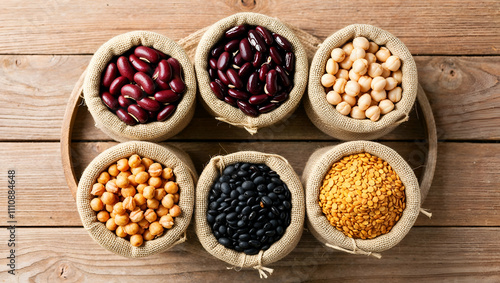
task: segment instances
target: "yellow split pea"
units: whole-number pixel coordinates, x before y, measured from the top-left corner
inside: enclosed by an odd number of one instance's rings
[[[333,164],[323,181],[319,196],[319,204],[331,225],[351,238],[371,239],[390,231],[400,218],[406,205],[405,194],[405,188],[399,177],[388,163],[380,158],[368,153],[361,153],[348,156]]]

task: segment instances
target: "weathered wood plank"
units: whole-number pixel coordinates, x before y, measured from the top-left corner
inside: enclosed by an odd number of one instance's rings
[[[0,140],[13,141],[58,140],[68,97],[80,75],[90,60],[90,56],[0,56],[0,79],[3,89],[0,99]],[[500,63],[500,57],[476,57],[416,56],[420,81],[428,95],[435,114],[440,139],[477,140],[500,140],[500,112],[493,109],[500,107],[500,71],[497,67]],[[198,106],[197,113],[188,127],[173,139],[177,140],[196,139],[208,140],[236,139],[249,140],[304,140],[331,140],[331,138],[316,129],[306,116],[302,107],[288,120],[272,127],[262,129],[257,135],[251,136],[244,130],[214,120],[202,107]],[[94,126],[94,122],[86,107],[80,107],[73,137],[78,140],[110,140],[107,136]],[[424,139],[422,124],[413,112],[409,122],[405,123],[382,139],[389,140],[401,140]]]
[[[24,1],[22,7],[12,0],[2,2],[4,11],[0,16],[1,25],[0,32],[0,53],[19,54],[90,54],[111,37],[131,30],[149,30],[161,33],[177,40],[222,18],[238,12],[247,11],[256,12],[279,18],[283,21],[303,29],[323,39],[339,29],[353,23],[368,23],[386,29],[400,38],[414,54],[499,54],[500,36],[498,32],[500,3],[494,0],[482,1],[420,1],[416,2],[400,1],[351,1],[349,5],[333,5],[329,2],[317,0],[304,2],[291,0],[273,1],[205,1],[199,0],[186,2],[177,0],[164,1],[127,2],[116,0],[101,2],[82,2],[65,0],[51,1]]]
[[[434,214],[432,220],[422,216],[417,220],[417,225],[432,226],[500,226],[500,220],[498,216],[500,198],[499,184],[500,176],[500,144],[452,143],[439,143],[437,168],[432,186],[423,206]],[[65,181],[62,168],[58,143],[4,143],[0,149],[2,160],[0,164],[0,183],[5,184],[7,180],[7,170],[16,169],[16,210],[16,219],[19,226],[80,226],[81,222],[73,199]],[[334,144],[330,142],[171,142],[170,144],[180,147],[190,155],[199,174],[211,156],[245,150],[255,150],[279,154],[287,158],[299,176],[310,154],[318,148]],[[106,142],[94,143],[73,143],[73,157],[75,170],[79,175],[91,160],[101,152],[115,144]],[[421,167],[425,158],[425,145],[413,142],[384,142],[402,155],[416,171],[418,177],[421,173]],[[7,206],[0,206],[0,223],[7,223]],[[7,199],[7,190],[0,190],[0,199]]]
[[[437,282],[449,281],[458,282],[498,282],[500,278],[500,243],[498,239],[499,228],[414,227],[399,245],[383,253],[381,260],[360,255],[352,255],[331,250],[321,245],[309,232],[305,232],[295,250],[283,259],[268,266],[274,269],[274,274],[268,279],[279,282],[323,282],[328,280],[358,282],[374,281]],[[8,267],[3,263],[0,267],[0,277],[9,282],[126,282],[133,281],[164,282],[167,277],[168,281],[183,282],[254,282],[260,280],[257,270],[243,270],[239,272],[227,269],[228,265],[204,251],[190,226],[188,236],[188,241],[164,253],[140,259],[127,259],[109,252],[93,241],[83,228],[18,228],[16,236],[16,276],[7,274]],[[0,237],[5,240],[8,236],[7,229],[0,229]]]

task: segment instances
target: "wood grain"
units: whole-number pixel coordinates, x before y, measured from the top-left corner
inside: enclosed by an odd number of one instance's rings
[[[500,68],[500,57],[477,57],[415,56],[419,72],[419,80],[427,94],[433,108],[440,140],[496,140],[500,139],[500,112],[493,109],[500,107]],[[59,140],[63,116],[69,96],[79,77],[90,60],[90,56],[0,56],[0,79],[4,95],[0,95],[0,140],[11,141]],[[302,107],[289,119],[272,127],[262,129],[256,136],[250,136],[245,131],[214,120],[199,104],[195,116],[187,128],[172,140],[220,140],[224,139],[263,140],[331,140],[331,138],[316,129],[307,117]],[[107,136],[94,126],[94,121],[83,105],[79,110],[73,136],[77,140],[110,140]],[[420,122],[414,112],[409,121],[400,126],[392,133],[382,138],[388,140],[411,140],[425,138]]]
[[[500,218],[496,217],[500,201],[500,144],[452,143],[439,143],[437,166],[433,183],[423,207],[432,211],[433,215],[431,220],[421,216],[416,225],[431,226],[500,226]],[[0,165],[0,172],[5,172],[9,169],[16,169],[17,205],[16,219],[19,226],[80,226],[81,222],[77,212],[75,203],[65,182],[60,157],[59,143],[9,143],[3,142],[0,151],[2,158]],[[179,147],[190,155],[199,174],[211,156],[245,150],[255,150],[279,154],[287,158],[298,174],[302,174],[303,167],[314,150],[332,144],[332,142],[168,142]],[[72,155],[78,177],[90,161],[101,152],[115,144],[108,142],[83,142],[73,144]],[[402,155],[416,171],[419,177],[426,154],[426,145],[418,142],[384,142]],[[5,223],[7,219],[6,206],[0,206],[0,223]],[[0,199],[6,199],[7,190],[0,190]],[[0,173],[0,183],[6,183],[6,175]]]
[[[380,281],[441,282],[445,281],[462,282],[498,282],[500,278],[500,243],[497,239],[500,228],[414,227],[399,245],[388,251],[382,253],[383,259],[377,259],[360,255],[352,255],[331,250],[323,246],[306,230],[298,245],[288,256],[269,266],[275,270],[270,280],[274,282],[303,282],[346,281],[353,282]],[[201,247],[191,227],[188,231],[188,241],[164,253],[140,259],[127,259],[114,254],[106,250],[93,241],[83,228],[22,228],[17,231],[16,251],[18,275],[14,277],[6,273],[7,265],[0,265],[0,278],[13,279],[18,282],[130,282],[137,280],[151,282],[231,282],[254,282],[259,280],[257,270],[243,270],[239,272],[227,269],[227,264],[212,257]],[[5,239],[8,235],[7,229],[0,229],[0,238]]]
[[[492,54],[500,54],[500,36],[498,32],[500,3],[494,0],[482,1],[433,1],[429,0],[416,2],[400,1],[350,1],[348,5],[339,2],[333,5],[329,1],[314,0],[305,2],[289,0],[273,1],[254,0],[244,1],[231,0],[219,1],[209,1],[197,0],[188,2],[179,0],[130,2],[115,0],[103,2],[86,2],[65,0],[51,1],[24,1],[21,7],[13,0],[2,1],[4,11],[0,16],[1,25],[0,30],[0,53],[17,54],[90,54],[111,37],[131,30],[151,30],[178,40],[201,28],[211,25],[216,21],[238,12],[257,12],[278,18],[323,39],[339,29],[353,23],[367,23],[386,29],[401,39],[408,47],[413,54],[451,54],[455,55]]]

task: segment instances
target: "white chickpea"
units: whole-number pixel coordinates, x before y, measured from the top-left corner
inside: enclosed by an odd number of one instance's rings
[[[350,114],[351,108],[351,106],[346,102],[344,101],[340,103],[336,106],[336,109],[339,113],[343,115],[347,115]]]
[[[325,87],[330,87],[334,85],[336,79],[335,76],[332,75],[327,73],[328,74],[324,74],[321,78],[321,84]]]
[[[374,90],[372,90],[371,93],[372,99],[377,102],[378,102],[387,98],[387,94],[385,90],[378,91]]]
[[[380,76],[373,78],[372,82],[371,83],[371,89],[376,91],[380,91],[385,89],[386,83],[386,79]]]
[[[375,54],[377,58],[380,62],[386,62],[387,58],[389,58],[391,55],[390,51],[385,47],[380,47],[380,49]]]
[[[368,93],[362,94],[359,98],[357,103],[359,108],[362,110],[366,110],[367,109],[371,106],[371,101],[372,103],[371,95]]]
[[[345,58],[345,51],[343,49],[339,48],[334,48],[331,53],[331,57],[334,61],[338,63],[342,62]]]
[[[374,42],[369,42],[369,47],[367,51],[368,52],[374,54],[379,50],[379,46]]]
[[[335,75],[338,71],[339,67],[337,61],[336,63],[332,58],[328,59],[326,66],[326,70],[328,74]]]
[[[370,46],[370,42],[364,37],[356,37],[355,39],[354,37],[353,44],[354,48],[360,48],[364,50],[368,50]]]
[[[342,48],[346,55],[347,56],[345,57],[350,56],[351,53],[354,48],[353,43],[351,42],[347,43],[342,47]]]
[[[386,83],[385,90],[388,91],[389,91],[395,88],[396,86],[397,88],[398,83],[396,79],[392,77],[387,77],[386,79]]]
[[[357,102],[355,97],[354,96],[350,96],[350,95],[345,94],[343,95],[342,96],[343,101],[348,103],[351,107],[355,106]]]
[[[367,71],[369,76],[373,78],[379,76],[383,73],[383,69],[381,65],[377,63],[373,63],[368,66],[368,70]]]
[[[376,57],[373,53],[366,53],[365,58],[364,56],[365,61],[366,59],[368,64],[369,65],[373,63],[376,63],[377,58]]]
[[[393,78],[397,80],[396,81],[399,83],[402,83],[402,71],[400,70],[393,72],[392,75]]]
[[[348,78],[349,80],[349,74],[348,70],[342,69],[341,69],[337,72],[336,77],[337,79],[341,79],[342,78],[347,80]]]
[[[364,49],[360,48],[354,48],[351,53],[350,56],[350,60],[354,62],[355,61],[358,59],[362,59],[364,58],[366,53]]]
[[[340,64],[339,62],[339,66],[343,69],[347,69],[347,70],[351,68],[353,63],[354,62],[349,59],[351,58],[346,56],[346,57]]]
[[[353,71],[353,70],[352,68],[349,72],[349,79],[353,81],[356,81],[357,82],[361,76],[361,75]]]
[[[360,109],[358,106],[353,106],[355,107],[352,107],[350,114],[351,117],[355,119],[364,119],[366,118],[365,113],[365,111]]]
[[[388,99],[386,99],[381,101],[380,100],[378,107],[379,105],[380,111],[380,112],[382,115],[386,114],[390,112],[394,109],[394,105],[393,102]]]
[[[399,70],[400,66],[401,66],[401,62],[398,56],[394,55],[393,55],[388,58],[387,59],[385,63],[386,67],[391,71],[395,71]]]
[[[347,82],[345,86],[345,92],[346,94],[354,97],[358,95],[360,92],[360,85],[355,81],[350,80],[350,81]]]
[[[388,99],[394,103],[396,103],[400,101],[402,97],[402,89],[401,87],[397,87],[392,90],[388,92]]]
[[[367,72],[368,68],[368,63],[366,59],[357,59],[352,65],[352,70],[358,74],[360,75],[364,75]]]
[[[382,62],[381,66],[383,71],[381,75],[379,75],[385,78],[389,77],[391,73],[391,72],[387,67],[384,62],[383,64]]]
[[[364,93],[369,91],[371,87],[372,78],[368,76],[363,76],[358,79],[358,83],[360,86],[360,91]]]
[[[343,94],[345,91],[345,86],[347,82],[347,80],[343,78],[341,78],[336,80],[333,86],[333,90],[340,94]]]
[[[326,98],[328,103],[333,104],[331,105],[336,105],[342,102],[342,97],[337,92],[333,91],[329,91],[327,94]]]
[[[370,118],[370,120],[375,122],[375,121],[379,120],[380,116],[380,108],[377,106],[370,106],[365,112],[366,117]]]

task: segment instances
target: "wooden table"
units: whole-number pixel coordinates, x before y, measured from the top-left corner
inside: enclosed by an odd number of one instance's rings
[[[75,203],[64,178],[59,142],[64,112],[71,91],[96,49],[111,37],[132,30],[151,30],[178,40],[231,14],[242,11],[252,11],[274,16],[323,39],[338,29],[353,23],[368,23],[387,30],[401,39],[413,54],[418,67],[420,83],[426,91],[436,118],[439,140],[437,168],[432,187],[423,207],[432,211],[432,220],[421,215],[408,235],[399,245],[383,253],[382,259],[337,252],[323,246],[306,230],[294,251],[282,260],[269,266],[274,269],[271,281],[386,281],[411,281],[500,282],[500,146],[500,2],[496,1],[280,1],[247,0],[205,1],[73,1],[63,0],[41,1],[22,1],[4,0],[0,17],[0,157],[0,246],[0,282],[89,282],[258,281],[256,270],[228,271],[228,265],[212,257],[202,249],[191,227],[188,231],[188,241],[163,254],[132,260],[115,255],[96,244],[82,227]],[[254,136],[242,130],[216,121],[199,106],[190,126],[168,142],[180,147],[190,154],[199,173],[211,156],[249,149],[280,154],[288,159],[300,175],[309,156],[317,148],[338,143],[315,128],[307,118],[301,106],[291,118]],[[77,174],[100,152],[116,143],[96,128],[86,106],[79,107],[73,135],[72,154]],[[419,175],[425,159],[425,131],[422,120],[414,111],[408,121],[379,141],[399,151]],[[15,232],[16,276],[7,273],[8,240],[10,236],[7,209],[8,170],[15,170],[16,191]]]

